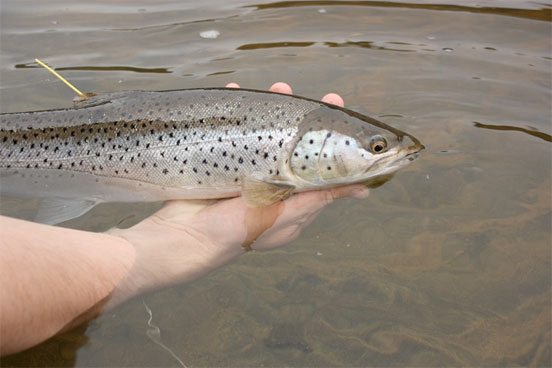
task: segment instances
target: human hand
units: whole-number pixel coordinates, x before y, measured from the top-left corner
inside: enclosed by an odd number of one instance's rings
[[[365,198],[369,192],[364,185],[351,185],[331,189],[299,193],[287,199],[262,208],[253,208],[246,206],[241,197],[221,200],[207,200],[197,201],[183,200],[169,201],[161,210],[129,229],[114,229],[109,233],[127,239],[136,248],[136,261],[127,278],[119,287],[111,303],[116,303],[143,292],[176,283],[190,281],[227,263],[248,249],[265,250],[284,245],[295,239],[305,227],[311,223],[326,206],[338,198],[346,197]],[[269,91],[292,94],[291,87],[284,83],[275,83]],[[343,106],[343,100],[337,94],[328,94],[321,100],[325,102]],[[230,84],[226,87],[240,88],[237,84]]]

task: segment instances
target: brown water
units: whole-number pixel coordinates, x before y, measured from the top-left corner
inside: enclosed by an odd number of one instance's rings
[[[153,323],[160,327],[162,342],[188,366],[551,366],[551,9],[545,3],[522,1],[413,1],[405,4],[380,1],[261,2],[239,1],[184,2],[176,1],[8,1],[1,4],[1,112],[10,112],[70,106],[73,93],[32,61],[39,56],[84,91],[149,90],[218,86],[234,80],[244,87],[264,89],[280,79],[293,85],[296,94],[317,98],[332,90],[342,95],[350,108],[367,113],[418,137],[428,147],[421,158],[363,201],[342,200],[329,207],[297,240],[280,250],[252,253],[192,284],[178,286],[132,301],[76,330],[50,340],[37,347],[2,360],[4,366],[180,366],[176,359],[146,336],[148,315],[142,301],[152,309]],[[150,214],[156,206],[140,204],[123,206],[103,206],[65,225],[99,231]],[[26,210],[3,198],[3,207],[15,213]],[[217,39],[201,38],[200,33],[211,30],[221,32]]]

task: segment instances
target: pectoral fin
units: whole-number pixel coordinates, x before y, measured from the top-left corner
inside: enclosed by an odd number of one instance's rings
[[[289,197],[295,188],[293,185],[271,183],[250,176],[243,178],[242,185],[242,196],[246,204],[251,207],[261,207],[268,206],[280,200],[283,200]]]
[[[38,210],[34,219],[35,222],[46,224],[55,224],[69,220],[80,216],[87,212],[98,203],[90,200],[76,199],[46,198],[41,201]]]

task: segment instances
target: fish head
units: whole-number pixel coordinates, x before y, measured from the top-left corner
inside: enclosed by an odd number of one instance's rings
[[[306,187],[328,187],[351,183],[361,183],[379,185],[389,179],[395,172],[415,159],[424,147],[415,137],[387,125],[369,117],[344,109],[327,106],[331,108],[323,108],[315,110],[307,114],[301,124],[291,148],[288,169],[299,183]]]

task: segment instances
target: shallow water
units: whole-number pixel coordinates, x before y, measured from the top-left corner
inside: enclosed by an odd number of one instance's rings
[[[178,366],[178,361],[146,336],[148,316],[143,301],[152,309],[154,323],[160,328],[162,340],[187,366],[551,366],[551,73],[551,6],[525,1],[415,1],[407,3],[374,2],[263,2],[237,1],[187,2],[112,1],[64,2],[9,1],[1,3],[1,112],[11,112],[70,106],[73,93],[32,61],[36,56],[53,66],[83,91],[148,90],[220,86],[234,80],[244,87],[263,89],[280,80],[293,84],[295,94],[318,98],[331,90],[342,95],[348,107],[373,116],[419,138],[427,148],[422,157],[364,200],[341,200],[331,205],[297,240],[279,250],[252,253],[198,281],[136,299],[78,329],[52,339],[32,349],[1,360],[3,366]],[[159,205],[103,206],[64,225],[93,231],[129,224],[153,212]],[[2,199],[2,209],[18,215],[31,207]],[[202,38],[199,33],[211,30],[221,32],[217,39]]]

